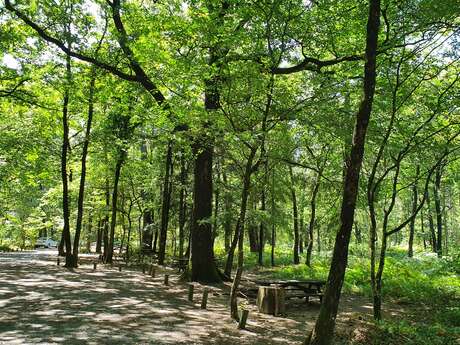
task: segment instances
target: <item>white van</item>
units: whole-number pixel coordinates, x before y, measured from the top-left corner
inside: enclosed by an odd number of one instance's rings
[[[39,238],[38,238],[35,244],[35,248],[43,247],[44,248],[56,248],[58,244],[58,242],[53,240],[54,239],[43,237]]]

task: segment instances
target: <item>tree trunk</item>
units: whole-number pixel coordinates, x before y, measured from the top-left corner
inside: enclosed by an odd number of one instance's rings
[[[96,253],[101,254],[102,250],[101,251],[102,245],[102,232],[103,234],[102,225],[102,221],[100,218],[98,221],[97,231],[96,248]]]
[[[109,214],[108,214],[110,206],[110,196],[109,181],[107,177],[106,178],[105,185],[106,193],[106,214],[103,220],[103,247],[104,245],[103,254],[103,258],[104,262],[108,254],[109,244]]]
[[[313,188],[312,195],[310,201],[310,206],[311,210],[310,217],[308,232],[308,243],[306,259],[306,265],[310,267],[311,265],[311,259],[313,247],[313,243],[314,239],[313,237],[316,220],[316,200],[319,189],[320,183],[321,174],[321,170],[316,177]]]
[[[231,227],[231,221],[232,217],[231,212],[231,194],[229,190],[225,190],[224,199],[224,203],[225,207],[224,216],[225,217],[224,222],[224,237],[225,235],[224,243],[226,252],[228,253],[230,249],[231,238],[232,234]],[[228,189],[229,188],[228,183],[227,175],[225,169],[223,169],[223,174],[222,174],[224,186]]]
[[[88,115],[85,134],[82,151],[81,162],[81,170],[79,190],[77,205],[77,215],[75,232],[73,248],[73,256],[76,263],[78,262],[78,255],[79,243],[82,225],[83,214],[84,208],[83,209],[85,187],[86,173],[86,162],[88,151],[93,116],[94,110],[94,95],[95,89],[96,69],[92,68],[90,83],[89,87],[88,106]]]
[[[271,234],[271,266],[274,267],[275,265],[275,255],[276,235],[276,228],[274,218],[275,220],[275,206],[276,208],[275,201],[275,183],[274,170],[272,174],[271,196],[271,221],[272,225]]]
[[[430,194],[428,190],[427,192],[427,200],[428,216],[430,232],[432,251],[435,252],[436,252],[437,248],[437,240],[434,226],[434,222],[432,213],[432,209],[431,205]]]
[[[63,101],[62,116],[63,134],[63,138],[61,156],[61,173],[63,190],[62,194],[63,206],[63,218],[64,224],[63,226],[62,237],[65,248],[65,256],[66,260],[65,267],[70,268],[76,267],[77,263],[73,256],[70,232],[70,211],[69,190],[67,170],[67,156],[69,149],[69,134],[68,111],[71,77],[71,60],[68,54],[66,56],[66,82]]]
[[[436,216],[437,231],[436,242],[436,252],[438,257],[442,258],[443,233],[442,210],[441,206],[440,191],[441,187],[442,169],[440,165],[436,170],[435,176],[434,191],[434,196]]]
[[[187,178],[187,174],[185,164],[185,160],[181,152],[180,161],[180,181],[179,204],[179,258],[183,259],[184,250],[185,232],[186,210],[186,186],[185,188]]]
[[[298,216],[297,201],[295,189],[295,183],[293,175],[292,166],[289,166],[289,170],[291,182],[291,196],[292,200],[293,222],[294,237],[293,258],[293,262],[294,264],[298,264],[300,263],[299,254],[299,237]]]
[[[191,234],[191,262],[192,266],[191,273],[191,280],[202,282],[220,282],[221,280],[214,259],[212,231],[210,220],[212,213],[212,170],[213,148],[211,144],[204,141],[211,141],[210,137],[200,139],[205,142],[195,143],[194,148],[195,159],[194,174],[193,212]]]
[[[417,182],[419,175],[420,171],[420,167],[418,164],[416,167],[416,178],[414,183],[412,187],[412,213],[415,213],[417,209],[418,201],[418,195]],[[408,251],[408,257],[413,257],[413,246],[415,230],[415,216],[411,221],[409,225],[409,230]]]
[[[169,214],[171,194],[171,186],[170,177],[172,174],[173,165],[172,160],[172,144],[171,139],[168,143],[166,159],[165,164],[165,172],[163,184],[163,189],[162,208],[161,215],[160,236],[158,258],[158,262],[161,266],[164,264],[166,245],[168,225],[169,219]]]
[[[114,181],[112,199],[112,207],[111,216],[110,231],[109,244],[108,242],[109,247],[106,253],[105,262],[108,263],[112,263],[113,259],[113,250],[115,233],[116,223],[117,209],[118,191],[118,187],[122,166],[124,162],[127,153],[123,149],[119,152],[119,156],[116,163]]]
[[[380,0],[369,0],[369,18],[368,16],[364,76],[363,96],[357,116],[350,155],[347,164],[340,219],[340,227],[336,237],[331,264],[324,297],[321,305],[320,312],[313,331],[305,343],[313,345],[328,345],[332,343],[335,321],[348,258],[348,247],[353,224],[359,183],[359,178],[364,152],[365,138],[370,117],[375,90],[376,72],[376,57],[378,41],[378,34],[380,23]]]
[[[231,288],[230,299],[231,317],[236,320],[239,320],[237,300],[237,296],[242,273],[244,257],[243,245],[244,243],[244,229],[247,206],[247,202],[251,184],[251,175],[253,171],[253,160],[257,151],[257,147],[252,147],[246,164],[245,171],[243,178],[243,187],[241,195],[241,200],[240,213],[235,231],[238,236],[238,255],[237,270]]]

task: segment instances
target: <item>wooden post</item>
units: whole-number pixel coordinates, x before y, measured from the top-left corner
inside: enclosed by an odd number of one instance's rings
[[[144,264],[142,262],[142,273],[145,274],[146,273],[146,269]]]
[[[169,285],[169,275],[167,274],[165,274],[164,279],[164,285]]]
[[[96,270],[97,268],[97,263],[95,262],[93,262],[93,270]]]
[[[206,288],[203,290],[203,294],[201,304],[201,309],[206,309],[207,305],[208,296],[208,292],[209,292],[207,288]]]
[[[189,284],[188,287],[188,301],[193,302],[194,286],[193,284]]]
[[[60,259],[58,256],[57,261],[57,265],[60,266]]]
[[[257,305],[260,313],[272,314],[276,316],[285,312],[285,292],[284,288],[277,286],[259,286],[258,294],[257,299]]]
[[[242,309],[241,311],[241,315],[238,326],[239,329],[245,329],[246,324],[249,312],[250,311],[246,309]]]
[[[152,264],[152,266],[150,274],[152,278],[155,278],[156,272],[155,268]]]
[[[122,272],[122,266],[120,264],[119,266],[118,269],[119,267],[119,272]]]

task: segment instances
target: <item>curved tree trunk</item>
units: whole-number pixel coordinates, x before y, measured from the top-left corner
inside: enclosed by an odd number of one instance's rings
[[[238,255],[237,270],[232,285],[230,295],[230,301],[231,317],[236,320],[239,320],[237,300],[237,296],[242,273],[244,257],[244,230],[247,204],[251,183],[251,175],[253,171],[253,160],[257,151],[257,147],[253,147],[246,163],[245,172],[243,178],[243,187],[241,195],[241,201],[240,212],[235,232],[238,236]]]

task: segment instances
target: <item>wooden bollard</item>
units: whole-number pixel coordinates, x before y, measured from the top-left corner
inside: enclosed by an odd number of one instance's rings
[[[193,284],[189,284],[188,289],[188,301],[193,302],[194,286]]]
[[[93,262],[93,270],[96,270],[97,268],[97,263],[95,262]]]
[[[203,290],[203,294],[201,304],[201,309],[206,309],[207,305],[208,296],[208,292],[209,292],[207,288],[206,288]]]
[[[164,285],[169,285],[169,275],[167,274],[165,274],[164,279]]]
[[[142,273],[145,274],[146,270],[145,265],[142,265]]]
[[[245,329],[246,324],[249,312],[250,311],[246,309],[242,309],[241,311],[241,315],[238,326],[239,329]]]
[[[150,274],[152,278],[155,278],[156,272],[155,267],[152,266]]]
[[[122,272],[122,267],[120,264],[118,267],[119,272]]]
[[[60,259],[58,256],[57,261],[57,265],[60,266]]]

